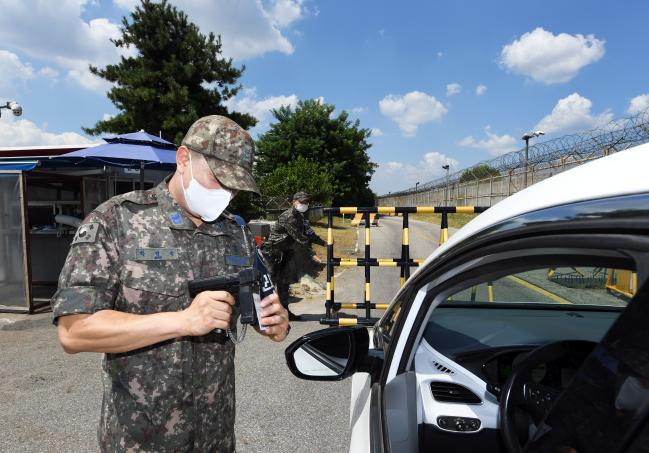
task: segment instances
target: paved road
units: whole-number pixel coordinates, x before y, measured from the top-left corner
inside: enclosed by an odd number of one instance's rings
[[[58,345],[55,330],[51,324],[51,314],[24,316],[0,314],[0,433],[0,452],[96,452],[96,432],[101,401],[100,354],[65,355]],[[348,403],[350,390],[348,381],[331,383],[304,381],[292,376],[285,364],[283,352],[288,343],[274,344],[252,330],[242,345],[238,346],[236,359],[237,405],[236,433],[239,452],[342,452],[348,449]],[[291,335],[293,339],[322,326],[315,322],[301,322],[294,325]]]

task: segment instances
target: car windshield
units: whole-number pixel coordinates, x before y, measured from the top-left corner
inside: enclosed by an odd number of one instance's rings
[[[551,268],[538,269],[512,274],[467,288],[448,297],[442,303],[447,306],[467,303],[486,304],[495,303],[502,304],[540,304],[555,305],[559,304],[616,307],[626,307],[636,290],[636,274],[630,270],[614,269],[598,267],[549,267]]]

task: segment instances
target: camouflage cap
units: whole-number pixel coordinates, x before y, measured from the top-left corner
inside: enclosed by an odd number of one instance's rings
[[[296,201],[295,200],[306,203],[310,202],[310,198],[308,194],[306,192],[300,191],[301,192],[296,192],[293,196],[292,200]]]
[[[250,191],[259,194],[259,190],[251,173],[254,156],[254,143],[250,135],[234,121],[226,117],[217,115],[210,115],[199,119],[192,124],[181,143],[188,148],[204,155],[214,175],[220,183],[230,189]]]

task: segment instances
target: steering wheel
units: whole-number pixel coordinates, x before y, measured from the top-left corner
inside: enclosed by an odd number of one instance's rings
[[[582,340],[566,340],[543,345],[529,352],[515,367],[505,383],[501,393],[499,426],[502,438],[508,453],[521,453],[527,441],[521,433],[520,424],[516,421],[521,419],[518,415],[522,412],[528,415],[537,429],[562,391],[536,382],[532,376],[533,370],[542,364],[570,358],[581,364],[595,347],[596,343]]]

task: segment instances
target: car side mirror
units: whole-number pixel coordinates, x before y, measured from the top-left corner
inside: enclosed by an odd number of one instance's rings
[[[366,327],[352,326],[332,327],[307,334],[295,341],[287,347],[285,353],[288,367],[296,377],[308,380],[331,381],[341,380],[359,371],[365,371],[368,360],[369,336]]]

